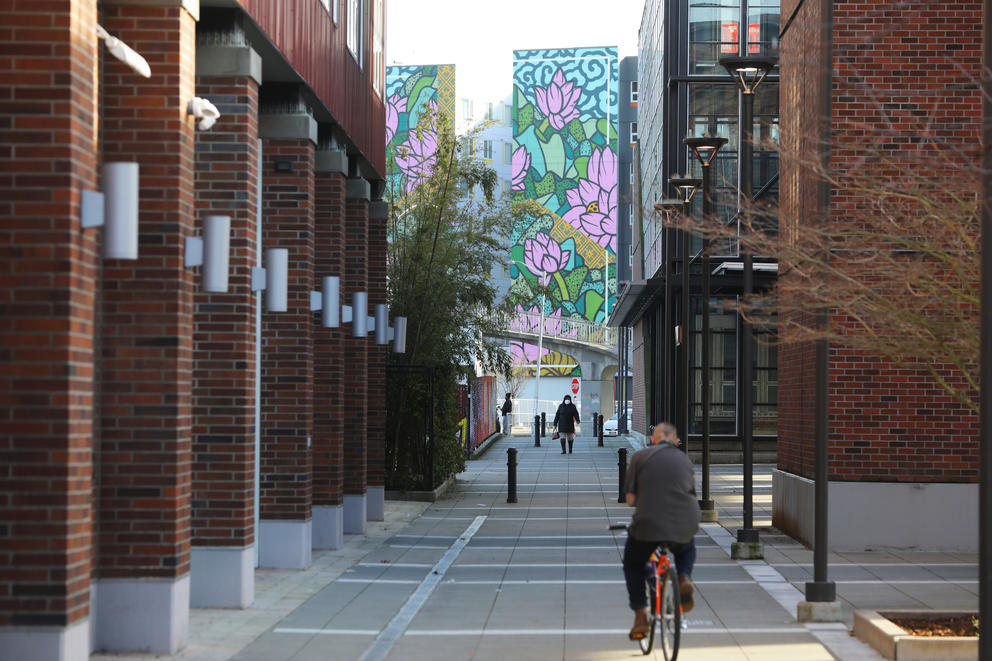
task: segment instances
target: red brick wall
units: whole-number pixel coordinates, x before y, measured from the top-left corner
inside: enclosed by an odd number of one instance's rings
[[[263,312],[262,359],[260,516],[264,519],[308,520],[311,516],[312,462],[308,439],[312,433],[313,403],[313,346],[311,332],[310,293],[313,289],[314,231],[314,145],[308,140],[270,140],[263,142],[263,249],[287,248],[289,252],[288,281],[288,304],[286,312]],[[292,173],[275,173],[276,160],[292,162]]]
[[[103,25],[146,57],[155,76],[144,80],[112,57],[105,57],[103,69],[103,160],[140,162],[139,260],[104,260],[101,336],[101,441],[97,485],[100,512],[99,573],[101,577],[176,577],[188,574],[190,534],[190,475],[193,295],[193,271],[183,267],[184,237],[194,234],[193,124],[185,115],[186,103],[194,91],[195,22],[183,8],[104,6]]]
[[[313,505],[330,506],[340,505],[343,501],[342,463],[342,449],[344,429],[343,410],[345,371],[343,344],[348,325],[343,324],[338,329],[315,326],[314,337],[314,388]],[[315,288],[322,289],[322,276],[343,276],[343,252],[345,213],[345,178],[343,174],[326,172],[316,174],[315,215]]]
[[[214,101],[223,115],[211,130],[196,133],[196,198],[198,231],[202,233],[203,217],[214,214],[231,216],[229,287],[227,293],[201,292],[198,282],[194,298],[193,481],[192,513],[193,546],[248,546],[254,541],[255,343],[256,294],[251,291],[251,268],[257,264],[257,143],[258,85],[249,77],[197,79],[197,95]]]
[[[80,229],[80,190],[96,190],[96,41],[92,37],[96,20],[95,2],[4,2],[0,33],[0,173],[0,323],[0,625],[67,625],[89,614],[91,523],[90,503],[93,396],[93,357],[94,290],[98,267],[97,244],[101,229]]]
[[[497,414],[496,407],[496,378],[492,376],[483,376],[476,379],[472,385],[471,422],[473,429],[473,447],[477,447],[495,432],[495,423]]]
[[[368,357],[367,382],[367,477],[369,486],[385,486],[385,470],[384,466],[385,452],[386,382],[385,368],[386,364],[386,355],[389,345],[379,345],[375,343],[374,334],[370,334],[367,344]],[[375,304],[386,304],[386,266],[387,232],[386,220],[370,220],[368,227],[368,252],[367,261],[370,314],[374,314]]]
[[[344,447],[343,462],[345,494],[360,495],[366,493],[366,462],[367,360],[370,337],[353,338],[349,326],[345,331],[345,363],[343,374],[345,395],[344,402]],[[345,294],[345,303],[351,305],[353,291],[368,291],[367,256],[369,232],[368,213],[369,201],[362,199],[348,199],[346,203],[346,214],[344,255],[345,265],[342,289]]]
[[[980,2],[912,2],[901,4],[897,13],[890,2],[834,3],[833,59],[832,168],[839,179],[879,173],[911,190],[919,186],[918,177],[940,178],[948,189],[969,196],[967,173],[977,165],[981,103],[979,88],[982,13]],[[879,358],[834,345],[830,354],[830,478],[837,480],[941,482],[977,480],[977,417],[967,408],[952,400],[925,370],[901,368]],[[817,179],[806,165],[788,154],[815,154],[822,134],[817,81],[825,60],[817,35],[823,1],[805,2],[782,41],[781,125],[783,153],[781,188],[782,226],[792,231],[817,215]],[[812,346],[785,346],[779,350],[779,468],[808,476],[812,474],[813,396]],[[831,224],[860,223],[875,200],[854,186],[836,185],[831,192]],[[831,322],[835,329],[852,323],[842,310],[833,310]],[[953,369],[937,367],[942,379],[960,378]],[[782,15],[789,15],[797,2],[789,0],[782,5]]]

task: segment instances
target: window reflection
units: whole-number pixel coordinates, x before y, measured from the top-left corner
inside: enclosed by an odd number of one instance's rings
[[[689,11],[689,74],[720,74],[724,72],[718,61],[721,55],[736,54],[739,48],[740,3],[732,0],[690,0]]]

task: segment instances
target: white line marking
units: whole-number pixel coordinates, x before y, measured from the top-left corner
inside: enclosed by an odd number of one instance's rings
[[[418,585],[422,583],[422,580],[403,579],[394,579],[372,578],[365,579],[355,578],[339,578],[334,582],[341,583],[361,583],[368,584],[372,583],[387,584]]]
[[[552,636],[573,635],[577,636],[598,635],[622,635],[626,637],[629,629],[566,629],[514,629],[416,630],[406,631],[406,636]],[[805,627],[794,626],[792,627],[746,628],[689,628],[689,635],[704,634],[735,634],[758,633],[778,634],[787,633],[810,633]]]
[[[358,630],[336,629],[317,629],[295,628],[277,628],[272,632],[277,633],[296,634],[319,635],[350,635],[375,636],[379,634],[379,630]]]
[[[770,596],[774,599],[794,618],[796,617],[798,603],[805,600],[803,593],[790,583],[776,570],[763,562],[757,563],[749,563],[741,562],[740,564]]]
[[[609,546],[605,545],[595,546],[574,545],[540,546],[527,546],[517,545],[495,546],[483,546],[473,545],[469,548],[473,550],[607,550],[616,552],[618,549],[616,545]],[[437,550],[448,548],[441,546],[420,545],[412,544],[408,545],[394,544],[389,548],[406,549]]]
[[[486,520],[486,515],[476,517],[459,539],[455,541],[417,588],[397,614],[361,657],[359,661],[379,661],[387,656],[395,643],[404,633],[412,620],[426,602],[443,578],[445,573]]]

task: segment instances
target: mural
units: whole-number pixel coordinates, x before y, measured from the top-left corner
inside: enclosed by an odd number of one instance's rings
[[[386,89],[386,121],[387,179],[392,196],[397,197],[410,192],[429,177],[435,163],[437,147],[437,136],[434,130],[421,123],[422,116],[427,109],[441,113],[453,128],[455,119],[455,65],[424,65],[420,66],[387,66]]]
[[[526,308],[538,308],[541,298],[534,285],[546,287],[545,314],[579,318],[603,324],[616,299],[616,233],[618,182],[617,161],[617,103],[618,69],[616,47],[514,51],[514,136],[511,183],[515,200],[535,200],[541,209],[516,225],[512,238],[512,291],[527,303]]]
[[[579,361],[571,355],[555,351],[551,351],[546,347],[542,347],[541,370],[541,377],[582,377]],[[510,342],[511,362],[515,366],[512,373],[529,377],[535,377],[538,351],[538,345],[516,340]]]

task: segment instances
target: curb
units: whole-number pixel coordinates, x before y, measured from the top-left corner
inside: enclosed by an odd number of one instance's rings
[[[385,491],[385,500],[411,501],[424,502],[435,502],[442,497],[456,480],[456,476],[453,475],[432,491]]]
[[[494,443],[506,436],[506,435],[501,432],[496,432],[486,439],[470,453],[469,460],[479,459]]]

